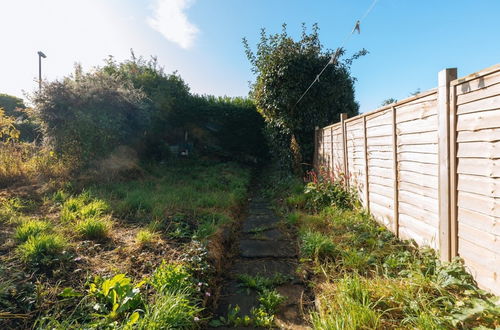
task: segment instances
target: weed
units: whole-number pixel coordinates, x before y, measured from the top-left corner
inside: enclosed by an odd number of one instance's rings
[[[326,235],[319,232],[309,230],[305,230],[307,231],[300,233],[300,247],[301,253],[304,257],[309,258],[316,260],[323,259],[331,259],[338,255],[338,251],[335,245],[330,238]]]
[[[36,236],[46,231],[51,226],[48,222],[41,220],[35,220],[31,219],[24,222],[16,228],[14,235],[15,239],[20,242],[26,242],[29,237]]]
[[[189,294],[179,291],[177,292],[165,292],[156,296],[153,301],[145,306],[145,312],[143,317],[137,324],[137,328],[142,330],[179,329],[192,329],[197,327],[197,323],[201,322],[201,318],[197,317],[203,309],[190,302]]]
[[[170,292],[172,293],[181,292],[189,295],[194,294],[195,290],[194,280],[184,265],[180,264],[170,264],[163,261],[161,265],[156,270],[152,276],[150,282],[157,292]]]
[[[258,301],[265,310],[267,313],[272,315],[276,313],[278,305],[279,306],[283,301],[284,303],[285,298],[279,294],[276,290],[267,290],[267,289],[262,291],[259,295]]]
[[[42,233],[36,236],[29,236],[25,242],[18,246],[17,251],[21,259],[25,262],[35,265],[39,264],[44,265],[49,265],[59,257],[68,243],[60,236],[55,234],[48,234]]]
[[[271,277],[265,277],[257,275],[253,276],[246,274],[242,274],[238,275],[238,280],[241,286],[247,289],[248,292],[251,289],[255,290],[258,292],[263,292],[272,289],[277,286],[281,285],[287,282],[290,279],[286,276],[278,273]]]
[[[140,247],[144,247],[151,246],[154,242],[158,240],[159,236],[154,232],[148,229],[142,229],[137,232],[136,237],[136,242]]]
[[[87,239],[94,240],[103,240],[107,238],[109,234],[111,227],[111,222],[106,218],[98,218],[90,217],[92,218],[87,218],[83,220],[78,221],[76,225],[76,231],[83,237]]]
[[[127,314],[135,312],[138,308],[142,307],[143,303],[140,288],[146,283],[143,281],[135,285],[132,284],[132,280],[123,274],[118,274],[108,280],[98,276],[96,276],[90,285],[88,292],[96,301],[96,304],[92,307],[99,314],[97,315],[108,320],[115,320]]]

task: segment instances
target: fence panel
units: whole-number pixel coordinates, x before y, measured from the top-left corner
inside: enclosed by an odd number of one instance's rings
[[[500,64],[466,77],[456,80],[456,69],[443,70],[439,75],[439,87],[374,111],[348,119],[342,118],[341,122],[321,129],[319,135],[321,140],[315,155],[323,167],[334,173],[347,172],[349,185],[355,188],[363,205],[373,216],[396,234],[405,239],[413,239],[420,245],[428,245],[439,251],[442,259],[447,260],[456,255],[461,256],[481,287],[500,295]]]
[[[489,288],[495,292],[500,292],[500,149],[500,132],[498,128],[500,124],[500,67],[496,71],[476,74],[468,79],[460,79],[452,83],[456,113],[456,184],[458,248],[458,252],[480,285]]]
[[[438,250],[439,219],[438,214],[439,203],[438,186],[439,167],[438,162],[438,133],[437,92],[432,93],[395,107],[396,119],[397,149],[398,178],[399,234],[402,239],[413,239],[420,245],[427,245]],[[422,134],[433,136],[425,140],[421,139]]]

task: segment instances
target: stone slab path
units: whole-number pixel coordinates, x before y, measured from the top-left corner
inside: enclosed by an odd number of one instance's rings
[[[216,312],[216,316],[226,316],[229,308],[238,305],[240,309],[240,316],[251,315],[251,309],[258,306],[258,294],[253,290],[246,290],[237,279],[243,274],[272,278],[279,275],[286,280],[284,284],[277,286],[276,289],[286,300],[279,306],[278,313],[275,318],[276,328],[287,329],[311,329],[304,323],[302,308],[302,302],[305,288],[301,280],[296,274],[296,269],[298,265],[296,240],[290,237],[289,233],[280,226],[280,219],[275,214],[267,200],[261,197],[251,198],[248,208],[248,214],[242,225],[239,239],[237,243],[239,251],[226,276],[225,282]],[[216,329],[255,329],[250,327],[227,328],[220,328]]]

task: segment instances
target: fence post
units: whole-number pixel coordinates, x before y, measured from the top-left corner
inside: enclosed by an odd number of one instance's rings
[[[393,174],[394,178],[393,185],[393,204],[394,202],[393,209],[394,213],[393,214],[393,233],[399,238],[399,199],[398,168],[398,152],[397,154],[398,147],[397,142],[396,119],[396,109],[393,105],[391,108],[392,114],[392,136],[393,158]]]
[[[366,208],[369,214],[370,210],[369,191],[369,175],[368,170],[369,172],[368,159],[367,133],[366,122],[366,117],[364,114],[363,119],[363,124],[364,144],[364,149],[365,169],[365,194]]]
[[[315,126],[314,133],[314,145],[313,164],[313,169],[316,171],[318,171],[318,133],[319,127],[317,126]]]
[[[342,133],[342,140],[343,160],[343,165],[345,181],[345,185],[348,186],[349,184],[348,162],[347,159],[347,141],[346,130],[345,121],[347,118],[347,113],[342,113],[340,114],[340,118]]]
[[[453,113],[450,110],[450,82],[457,78],[457,68],[449,68],[439,72],[438,77],[438,93],[437,97],[438,115],[438,144],[439,166],[439,247],[440,260],[448,261],[452,258],[451,251],[452,241],[457,239],[451,237],[451,212],[452,206],[450,202],[450,198],[452,193],[450,184],[452,175],[456,175],[450,171],[450,163],[455,161],[450,158],[450,134],[456,134],[450,131],[450,117]]]

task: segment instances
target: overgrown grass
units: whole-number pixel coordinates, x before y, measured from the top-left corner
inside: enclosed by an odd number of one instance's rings
[[[497,298],[479,289],[471,275],[466,271],[458,258],[451,263],[440,262],[433,250],[426,248],[418,248],[415,243],[400,241],[390,232],[361,210],[350,199],[348,192],[342,192],[339,196],[327,186],[309,184],[301,197],[295,180],[285,179],[281,184],[292,198],[282,192],[270,190],[283,203],[279,203],[280,211],[286,215],[287,223],[298,228],[302,260],[313,276],[316,299],[316,309],[309,315],[313,327],[319,329],[384,329],[388,328],[409,329],[467,329],[477,327],[496,329],[500,326],[500,302]],[[313,190],[315,197],[310,199]],[[329,189],[326,194],[322,189]]]
[[[104,240],[109,236],[112,225],[109,219],[105,217],[95,218],[96,217],[91,217],[84,220],[77,221],[75,229],[77,233],[86,239],[95,240]]]
[[[39,235],[33,236],[29,236],[25,242],[18,246],[17,251],[21,259],[22,260],[33,265],[42,265],[46,266],[50,264],[61,255],[67,244],[66,240],[61,236],[57,234],[50,234],[40,233]]]
[[[50,225],[47,221],[39,220],[29,219],[18,226],[15,231],[14,237],[17,241],[22,242],[26,242],[30,237],[39,235],[49,229]]]

